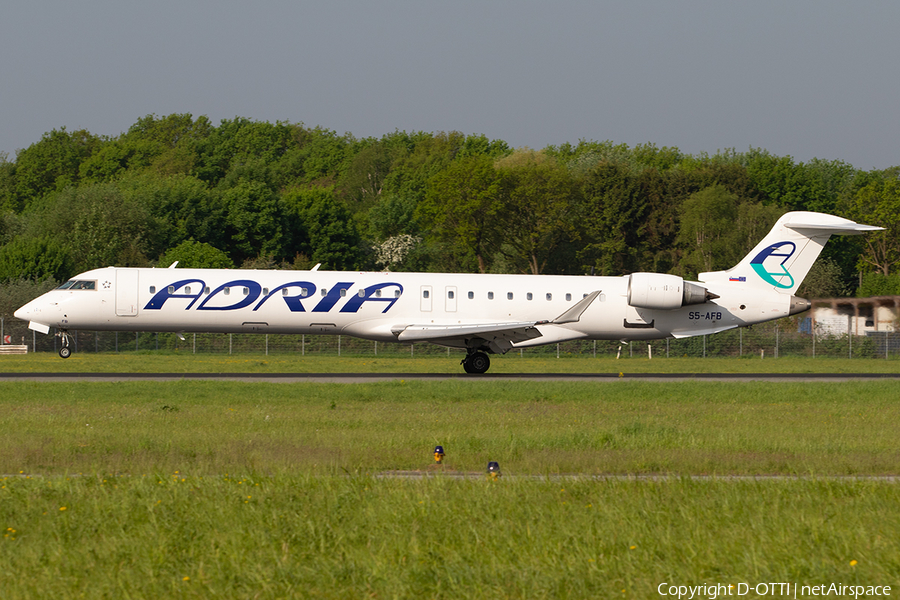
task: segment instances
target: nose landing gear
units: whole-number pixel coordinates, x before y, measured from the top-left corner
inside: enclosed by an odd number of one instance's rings
[[[490,368],[490,361],[489,357],[486,353],[479,351],[470,351],[461,363],[466,373],[475,374],[483,374]]]
[[[59,356],[64,359],[70,357],[72,352],[69,346],[69,337],[67,331],[61,329],[58,334],[62,341],[62,345],[59,351]]]

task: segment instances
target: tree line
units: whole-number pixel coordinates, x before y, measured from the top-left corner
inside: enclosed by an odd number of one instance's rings
[[[208,118],[174,114],[141,118],[124,133],[114,138],[56,128],[11,159],[0,154],[0,280],[7,287],[64,280],[77,273],[101,266],[179,266],[307,269],[320,262],[323,269],[620,275],[638,271],[669,272],[692,279],[700,272],[731,267],[758,242],[780,215],[792,209],[833,213],[888,229],[881,234],[832,240],[801,292],[814,297],[900,293],[895,267],[900,259],[900,168],[863,171],[843,162],[815,159],[805,164],[758,149],[691,155],[675,148],[590,141],[533,149],[514,149],[501,140],[455,132],[393,132],[378,138],[362,138],[300,123],[270,123],[237,118],[214,125]]]

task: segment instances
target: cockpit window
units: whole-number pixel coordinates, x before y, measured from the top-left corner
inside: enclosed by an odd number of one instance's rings
[[[58,287],[57,289],[84,290],[96,290],[96,280],[69,280]]]

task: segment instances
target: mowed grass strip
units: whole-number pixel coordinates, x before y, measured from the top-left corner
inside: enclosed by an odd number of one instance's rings
[[[525,478],[396,480],[361,476],[298,475],[197,477],[180,473],[154,473],[127,477],[7,478],[0,480],[0,561],[3,598],[287,598],[652,598],[661,584],[682,585],[790,582],[806,585],[896,585],[900,575],[899,485],[875,481],[797,480],[744,481],[671,479],[659,481],[534,480]]]
[[[366,473],[400,470],[435,470],[431,450],[440,443],[447,453],[443,470],[481,473],[492,459],[508,474],[835,475],[900,475],[896,424],[900,422],[899,383],[892,381],[824,383],[617,382],[613,384],[581,382],[511,382],[462,379],[443,382],[410,381],[352,384],[295,384],[195,381],[95,383],[0,382],[0,473],[43,475],[87,473],[139,475],[154,472],[181,472],[197,477],[229,473],[247,475]]]
[[[308,355],[277,353],[266,355],[262,353],[218,354],[194,354],[177,351],[140,351],[117,353],[76,353],[64,360],[49,352],[0,357],[0,373],[310,373],[427,373],[464,375],[460,362],[464,353],[457,351],[427,356],[364,356]],[[559,357],[512,353],[493,357],[489,374],[520,373],[780,373],[880,373],[892,375],[900,371],[900,357],[882,358],[827,358],[789,357],[760,359],[758,355],[739,358],[696,358],[678,357],[666,358],[661,354],[650,360],[645,355],[620,358],[563,355]]]

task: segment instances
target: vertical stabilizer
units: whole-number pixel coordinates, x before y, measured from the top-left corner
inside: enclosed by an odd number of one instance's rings
[[[794,294],[805,277],[831,235],[848,234],[862,234],[884,228],[860,224],[836,216],[811,212],[789,212],[780,218],[766,237],[736,266],[724,271],[701,273],[698,278],[703,283],[733,282],[752,289],[769,289],[788,294]]]

